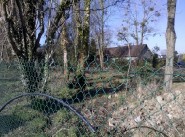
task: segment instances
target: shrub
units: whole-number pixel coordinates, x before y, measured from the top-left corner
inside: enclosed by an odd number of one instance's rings
[[[35,133],[39,132],[43,132],[45,127],[47,127],[46,119],[45,119],[42,117],[37,117],[35,118],[29,122],[28,121],[27,126],[31,133],[32,132],[37,132]]]
[[[30,121],[34,119],[36,117],[43,117],[43,114],[42,114],[36,110],[33,109],[28,107],[20,106],[16,106],[13,111],[13,115],[18,117],[24,121]]]
[[[164,59],[159,59],[158,61],[157,68],[160,68],[165,66],[166,60]]]
[[[148,62],[144,62],[144,63],[141,67],[140,65],[137,67],[136,68],[137,73],[138,73],[141,78],[146,78],[152,74],[153,70],[152,64]]]
[[[121,59],[115,59],[115,61],[112,61],[112,68],[121,70],[122,71],[127,71],[129,67],[129,60],[123,59],[119,58]]]
[[[68,87],[65,87],[61,88],[58,94],[58,97],[61,98],[70,98],[74,95],[76,94],[76,90],[72,89],[69,89]]]
[[[18,128],[17,128],[8,134],[8,136],[21,136],[19,137],[28,136],[35,136],[44,137],[48,136],[44,133],[46,128],[48,127],[47,122],[48,121],[47,117],[38,111],[31,108],[32,107],[24,106],[16,106],[13,110],[13,115],[19,118],[20,122],[21,124],[22,122],[22,126],[21,126]]]
[[[158,62],[158,54],[154,54],[153,57],[152,64],[153,68],[157,68]]]
[[[66,136],[71,137],[77,137],[78,135],[78,130],[77,130],[79,127],[79,120],[77,116],[75,114],[64,108],[64,109],[58,111],[54,116],[53,126],[56,127],[57,127],[57,132],[56,130],[55,136],[66,137]]]

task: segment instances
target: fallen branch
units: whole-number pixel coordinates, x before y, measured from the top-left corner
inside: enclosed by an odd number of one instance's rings
[[[130,129],[125,129],[125,131],[123,132],[125,132],[129,131],[133,129],[144,128],[150,129],[154,131],[155,132],[157,132],[161,134],[165,137],[170,137],[163,132],[156,129],[152,127],[146,126],[135,126],[137,127],[128,128]]]

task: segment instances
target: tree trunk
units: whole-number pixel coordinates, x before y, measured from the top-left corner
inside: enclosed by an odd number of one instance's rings
[[[81,39],[82,37],[81,41],[82,39],[82,44],[81,42],[79,46],[78,50],[79,48],[78,57],[78,63],[77,70],[77,74],[78,76],[79,72],[83,74],[84,74],[83,70],[84,71],[85,62],[87,58],[88,49],[89,43],[89,36],[90,30],[89,32],[90,24],[90,0],[86,0],[84,3],[84,10],[85,8],[84,15],[84,22],[82,31],[82,34],[80,34],[81,32],[79,32],[79,36]]]
[[[0,61],[3,61],[4,59],[3,53],[4,51],[4,44],[1,45],[0,54]]]
[[[136,46],[139,46],[139,39],[138,26],[139,25],[138,22],[138,11],[136,3],[135,5],[135,12],[136,16],[134,22],[135,20],[134,24],[135,28],[135,36]]]
[[[136,35],[135,36],[136,46],[139,46],[139,42],[138,29],[138,25],[136,25],[135,28],[135,33]]]
[[[64,74],[65,78],[67,78],[68,72],[68,62],[67,55],[67,51],[66,46],[63,50],[63,54],[64,66]]]
[[[98,48],[100,48],[99,51],[100,62],[100,66],[103,71],[104,67],[104,57],[102,45]]]
[[[28,92],[36,92],[41,91],[41,92],[46,90],[47,81],[49,72],[49,68],[48,63],[51,57],[52,53],[52,46],[54,45],[54,41],[56,33],[59,28],[59,23],[61,19],[63,12],[60,11],[70,10],[69,9],[71,5],[71,0],[63,0],[56,8],[56,10],[50,9],[54,6],[47,7],[44,0],[27,0],[23,2],[18,0],[13,0],[9,1],[2,1],[4,17],[6,22],[6,31],[8,35],[9,41],[12,47],[20,62],[20,68],[22,72],[22,80]],[[45,49],[39,53],[40,42],[45,31],[44,28],[47,28],[46,32],[49,32],[44,37],[46,38],[45,45],[46,43]],[[52,10],[53,13],[47,17],[47,13],[44,7],[46,6],[47,10],[48,11]],[[48,21],[49,19],[53,20],[48,25],[45,21],[46,17]],[[51,0],[51,5],[55,5],[54,4]]]
[[[98,47],[98,51],[100,63],[100,67],[103,71],[104,67],[104,60],[103,47],[102,38],[102,34],[98,34],[97,39]]]
[[[105,46],[104,42],[105,44],[104,37],[104,11],[105,13],[104,8],[104,0],[101,0],[99,1],[100,5],[101,10],[102,8],[102,12],[101,15],[102,13],[101,20],[101,43],[99,49],[100,64],[101,69],[104,69],[104,58],[103,49]]]
[[[62,12],[64,12],[61,19],[62,21],[62,25],[63,23],[62,27],[62,31],[60,41],[63,52],[63,59],[64,63],[63,61],[64,65],[63,63],[64,67],[64,74],[65,78],[68,78],[68,65],[67,50],[67,46],[69,42],[68,41],[66,29],[68,28],[66,28],[65,15],[65,11]]]
[[[172,89],[173,75],[173,69],[174,53],[175,49],[176,35],[174,25],[175,27],[175,20],[176,4],[176,0],[168,0],[167,6],[168,14],[167,26],[166,33],[166,41],[167,49],[166,58],[165,75],[164,79],[165,85],[164,89],[166,90],[164,91],[170,91]]]
[[[75,34],[74,44],[75,56],[74,54],[75,58],[75,63],[77,63],[77,59],[78,53],[79,52],[78,49],[81,44],[82,34],[82,27],[80,13],[80,2],[77,0],[76,0],[73,7],[74,16],[75,26],[76,27],[75,32],[76,36]]]
[[[79,38],[75,38],[78,40],[78,49],[77,64],[75,80],[76,82],[79,86],[81,90],[84,90],[85,86],[85,64],[87,57],[89,42],[89,36],[90,30],[89,32],[90,24],[90,1],[92,0],[86,0],[84,3],[84,17],[83,30],[82,28],[79,19],[76,20],[78,33],[75,35]]]

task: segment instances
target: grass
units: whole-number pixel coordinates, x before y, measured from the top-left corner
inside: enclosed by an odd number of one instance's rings
[[[80,137],[78,136],[86,137],[93,136],[91,137],[108,136],[121,136],[125,134],[117,129],[111,129],[108,125],[108,120],[116,110],[118,110],[120,106],[123,106],[131,104],[138,104],[138,83],[142,83],[142,87],[144,84],[145,89],[142,88],[142,93],[151,98],[155,95],[148,92],[152,87],[146,88],[148,84],[147,82],[152,80],[153,77],[147,76],[145,80],[134,76],[132,83],[129,78],[128,91],[125,90],[126,76],[127,71],[115,70],[110,69],[106,71],[99,71],[91,73],[90,72],[86,73],[87,87],[84,91],[79,91],[79,89],[71,89],[67,88],[65,80],[60,70],[50,73],[48,88],[49,89],[46,93],[65,100],[67,101],[87,118],[98,130],[96,134],[91,134],[87,127],[76,115],[54,101],[46,98],[39,98],[37,97],[31,101],[29,98],[20,99],[16,101],[11,104],[4,110],[0,114],[0,136],[18,136],[22,137],[26,136],[28,137],[34,136],[43,137],[52,136],[61,137],[65,136],[74,137]],[[9,67],[5,66],[0,67],[0,90],[1,94],[0,105],[1,105],[16,95],[25,91],[20,80],[19,79],[19,74],[15,66],[13,67]],[[175,89],[179,88],[182,89],[184,88],[184,83],[175,83],[174,86]],[[158,89],[156,92],[162,93],[162,89]],[[72,73],[70,78],[71,80],[73,75]],[[144,83],[140,82],[144,80]]]
[[[8,120],[15,122],[13,130],[8,131],[5,133],[9,136],[17,135],[15,136],[44,136],[56,134],[57,132],[56,136],[89,136],[90,134],[87,127],[78,119],[74,113],[72,113],[58,105],[51,100],[49,100],[42,98],[37,98],[31,101],[31,102],[27,98],[21,99],[9,105],[10,109],[6,109],[2,112],[6,112],[6,114],[10,114],[13,118],[6,117],[7,121],[6,124],[0,127],[1,130],[6,131],[5,129],[8,129]],[[107,91],[103,89],[100,84],[106,83],[106,81],[111,81],[116,79],[116,72],[114,77],[110,76],[107,72],[102,72],[102,75],[100,72],[100,78],[97,73],[92,77],[87,74],[87,79],[93,79],[88,81],[93,83],[96,85],[89,85],[87,89],[92,89],[84,92],[82,97],[82,92],[78,93],[78,91],[73,89],[69,89],[64,85],[59,83],[60,79],[63,84],[63,77],[58,73],[53,75],[53,77],[50,77],[50,82],[49,84],[51,88],[49,92],[56,97],[70,99],[70,98],[76,102],[74,105],[80,111],[82,110],[81,106],[83,105],[87,106],[89,99],[93,99],[102,98],[103,102],[103,96]],[[15,73],[14,68],[10,68],[7,71],[5,66],[1,72],[0,76],[4,73],[3,79],[0,81],[0,85],[2,94],[0,102],[2,105],[6,101],[18,94],[24,92],[24,88],[18,78],[17,73]],[[10,79],[5,79],[5,77],[9,77]],[[16,78],[11,79],[9,76]],[[96,93],[100,94],[101,96],[96,95]],[[58,81],[55,83],[52,81]],[[80,97],[83,99],[79,100]],[[107,98],[107,95],[104,96]]]
[[[5,135],[3,134],[7,134],[11,131],[23,125],[23,123],[20,123],[20,118],[16,116],[12,115],[0,115],[0,136]]]
[[[25,92],[21,82],[16,80],[17,81],[5,81],[1,80],[0,83],[0,91],[1,95],[0,104],[1,105],[13,97],[21,93]]]
[[[0,127],[1,135],[5,135],[7,134],[9,136],[17,136],[24,137],[25,135],[31,137],[32,135],[37,136],[45,135],[44,134],[44,130],[46,126],[47,128],[47,117],[45,116],[41,113],[35,110],[28,106],[18,104],[18,105],[15,106],[10,110],[6,112],[10,114],[2,116],[2,120],[0,117],[0,125],[1,123]]]

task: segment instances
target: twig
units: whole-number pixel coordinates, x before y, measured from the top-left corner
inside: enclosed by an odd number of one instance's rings
[[[124,132],[125,132],[129,131],[133,129],[144,128],[150,129],[161,134],[165,137],[170,137],[163,132],[156,129],[152,127],[146,126],[135,126],[137,127],[133,127],[125,130]]]
[[[54,137],[61,131],[64,130],[70,130],[66,128],[61,128],[53,135],[51,136]]]

